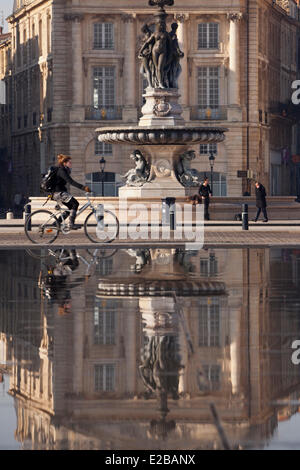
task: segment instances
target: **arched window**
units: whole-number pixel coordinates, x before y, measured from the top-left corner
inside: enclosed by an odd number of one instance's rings
[[[213,187],[213,196],[223,196],[223,197],[227,195],[227,188],[226,175],[223,173],[221,173],[213,171],[213,184],[211,184],[211,175],[210,170],[206,172],[200,172],[200,177],[202,182],[206,176],[207,178],[208,176],[210,186]]]

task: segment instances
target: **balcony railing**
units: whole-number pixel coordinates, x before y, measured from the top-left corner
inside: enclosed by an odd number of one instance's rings
[[[216,120],[227,120],[227,106],[209,107],[204,108],[202,107],[197,106],[193,106],[189,109],[191,109],[190,114],[190,119],[193,120],[203,120],[207,121]]]
[[[89,106],[85,108],[85,119],[88,120],[122,120],[122,106],[101,107]]]

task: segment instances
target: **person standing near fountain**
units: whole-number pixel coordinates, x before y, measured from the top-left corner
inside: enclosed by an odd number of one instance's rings
[[[208,182],[208,178],[207,177],[203,180],[205,181],[200,185],[199,190],[199,194],[202,199],[204,202],[204,220],[210,220],[209,212],[208,211],[209,207],[210,199],[212,192],[210,186]]]
[[[257,212],[256,217],[252,220],[256,223],[262,210],[264,217],[263,222],[268,222],[268,217],[266,207],[267,207],[266,198],[266,192],[265,188],[260,182],[256,181],[255,184],[255,188],[256,202]]]

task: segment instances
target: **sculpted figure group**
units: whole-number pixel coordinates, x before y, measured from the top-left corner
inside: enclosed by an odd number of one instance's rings
[[[142,186],[148,180],[150,173],[150,169],[149,165],[146,160],[142,154],[139,150],[135,150],[131,153],[130,158],[135,162],[135,168],[131,169],[124,175],[122,177],[126,182],[126,186],[133,186],[137,187]]]
[[[166,29],[166,24],[164,20],[159,20],[156,24],[154,33],[146,23],[141,30],[144,34],[143,43],[138,56],[142,61],[142,71],[148,82],[148,86],[152,88],[178,88],[178,78],[181,71],[180,60],[184,55],[179,46],[176,32],[178,27],[177,23],[172,23],[170,33]]]

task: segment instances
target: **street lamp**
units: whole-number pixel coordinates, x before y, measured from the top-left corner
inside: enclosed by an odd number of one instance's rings
[[[213,153],[212,151],[210,152],[209,161],[211,169],[211,192],[213,196],[213,169],[215,158]]]
[[[103,156],[99,161],[100,169],[101,173],[102,189],[102,197],[104,197],[104,173],[106,162],[106,161]]]

